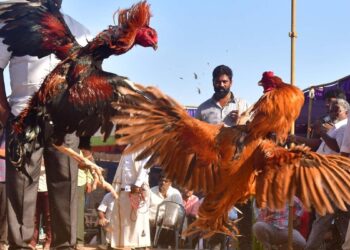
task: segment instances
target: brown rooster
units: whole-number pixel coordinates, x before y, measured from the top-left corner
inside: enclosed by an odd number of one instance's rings
[[[350,203],[350,159],[335,155],[320,155],[310,151],[308,147],[298,146],[286,149],[265,137],[274,132],[281,142],[285,138],[291,123],[299,114],[304,99],[303,94],[298,88],[284,83],[271,72],[265,72],[260,83],[264,88],[265,93],[250,111],[252,119],[248,124],[231,127],[208,124],[190,117],[181,105],[155,88],[138,86],[144,94],[143,96],[121,86],[120,90],[131,103],[115,103],[114,107],[122,113],[114,118],[115,122],[124,126],[116,132],[123,136],[116,141],[120,145],[130,144],[126,152],[141,150],[138,159],[150,157],[146,166],[160,165],[168,177],[174,180],[178,185],[203,192],[206,196],[199,210],[199,217],[191,226],[192,230],[205,230],[208,236],[216,232],[223,232],[232,235],[232,231],[236,227],[228,221],[228,212],[236,203],[243,202],[251,195],[255,194],[258,206],[276,209],[283,209],[287,201],[295,195],[301,198],[306,208],[314,206],[320,215],[333,211],[330,199],[341,209],[346,210],[344,203]]]
[[[81,137],[81,147],[87,147],[90,138],[101,126],[101,131],[107,139],[114,125],[110,121],[110,116],[116,111],[109,105],[113,101],[117,101],[120,97],[117,87],[122,86],[131,87],[126,79],[117,75],[103,71],[101,67],[102,60],[112,55],[119,55],[125,53],[135,45],[157,48],[157,32],[149,26],[151,14],[149,5],[144,0],[130,8],[118,12],[118,26],[111,26],[100,33],[84,47],[80,46],[72,35],[54,1],[49,1],[45,4],[39,4],[33,0],[29,2],[13,3],[0,3],[0,20],[5,24],[0,30],[0,37],[4,38],[3,42],[8,45],[13,56],[22,56],[26,55],[42,57],[54,53],[62,62],[45,78],[41,87],[31,99],[28,106],[16,119],[14,129],[18,146],[12,149],[12,160],[17,166],[21,166],[25,154],[30,154],[36,142],[43,143],[48,139],[59,146],[62,142],[64,135],[76,131],[77,135]]]

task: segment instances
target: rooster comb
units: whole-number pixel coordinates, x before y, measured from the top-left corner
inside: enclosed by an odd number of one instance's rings
[[[270,79],[274,77],[274,72],[270,71],[267,71],[263,73],[261,81],[265,82],[270,80]]]
[[[150,18],[151,17],[150,6],[146,1],[140,1],[140,2],[132,6],[131,8],[127,9],[118,10],[119,18],[118,16],[118,21],[119,25],[136,28],[139,28],[145,26],[149,26]]]

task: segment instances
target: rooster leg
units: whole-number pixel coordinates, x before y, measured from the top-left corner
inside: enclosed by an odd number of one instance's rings
[[[94,189],[98,186],[105,189],[113,194],[113,195],[117,200],[118,196],[118,195],[115,191],[111,184],[110,184],[104,180],[104,178],[102,174],[103,169],[94,163],[83,156],[79,154],[70,148],[63,146],[64,145],[58,146],[53,144],[54,147],[61,152],[68,155],[69,156],[76,160],[79,164],[80,165],[85,167],[83,168],[88,168],[92,175],[94,179],[93,185],[93,189]]]

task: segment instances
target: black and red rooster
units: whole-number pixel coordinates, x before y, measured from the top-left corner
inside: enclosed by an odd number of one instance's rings
[[[85,147],[91,136],[100,128],[106,139],[113,128],[110,118],[115,111],[109,104],[113,101],[117,101],[121,96],[117,88],[118,86],[133,87],[127,79],[112,73],[103,71],[101,67],[102,61],[112,55],[119,55],[125,53],[135,45],[157,48],[158,37],[156,31],[149,26],[151,14],[149,4],[144,1],[139,2],[128,9],[120,10],[118,14],[118,25],[109,27],[100,33],[83,48],[78,44],[64,21],[63,17],[58,8],[54,5],[54,1],[38,2],[32,0],[13,3],[0,3],[0,21],[5,24],[0,30],[0,36],[8,46],[13,56],[22,56],[26,55],[42,57],[54,53],[61,61],[56,67],[44,80],[40,88],[29,101],[28,105],[15,120],[13,132],[16,141],[8,146],[12,147],[11,159],[16,167],[21,167],[24,159],[28,159],[36,142],[43,143],[48,139],[56,145],[61,145],[65,134],[75,132],[81,139],[81,147]]]

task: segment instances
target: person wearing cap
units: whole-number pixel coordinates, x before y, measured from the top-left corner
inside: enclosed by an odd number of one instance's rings
[[[233,82],[233,74],[231,68],[225,65],[219,65],[212,71],[212,82],[214,90],[213,96],[201,104],[199,106],[196,112],[195,117],[200,120],[204,121],[211,124],[223,124],[227,127],[235,126],[241,114],[248,109],[248,103],[244,100],[234,95],[231,89]],[[244,237],[239,237],[240,250],[251,250],[252,246],[252,234],[251,230],[252,226],[252,212],[251,203],[249,200],[246,204],[238,205],[238,209],[243,212],[242,218],[238,226],[239,231]],[[211,249],[219,249],[223,246],[225,239],[225,234],[215,234],[209,241],[209,245]]]

